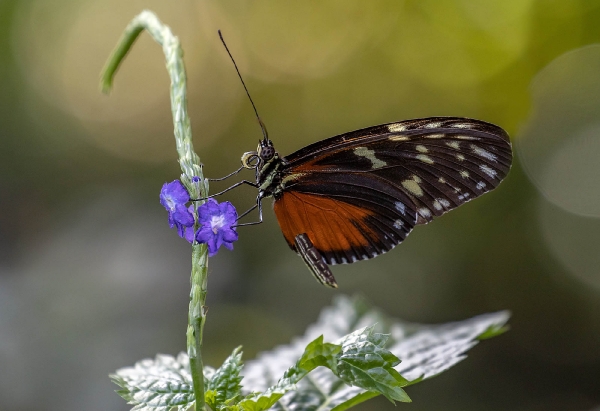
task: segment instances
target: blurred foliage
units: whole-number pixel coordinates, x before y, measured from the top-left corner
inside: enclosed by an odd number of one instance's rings
[[[215,30],[222,29],[278,151],[284,155],[314,141],[361,127],[420,116],[451,115],[479,118],[504,126],[519,147],[531,148],[534,137],[545,148],[546,125],[564,115],[563,125],[578,121],[577,129],[557,125],[551,141],[554,152],[533,171],[545,173],[541,180],[521,167],[520,153],[508,178],[497,190],[412,233],[398,249],[371,261],[333,268],[344,293],[361,292],[393,316],[417,322],[443,322],[501,309],[513,311],[512,332],[481,347],[463,365],[411,390],[411,410],[590,410],[600,405],[600,272],[597,265],[600,227],[586,190],[571,189],[559,202],[539,185],[561,172],[560,184],[569,189],[585,175],[584,189],[595,183],[599,101],[587,91],[599,88],[600,80],[576,65],[599,61],[593,54],[557,66],[565,52],[600,41],[600,0],[513,0],[345,0],[311,1],[182,0],[175,2],[152,0],[1,0],[0,11],[0,409],[9,411],[89,409],[126,410],[105,376],[114,369],[160,352],[177,353],[184,347],[190,249],[168,227],[157,200],[161,184],[179,175],[172,135],[167,75],[160,49],[144,34],[120,71],[110,98],[98,91],[99,71],[128,21],[144,8],[151,8],[182,39],[190,86],[189,106],[196,146],[209,177],[220,177],[238,167],[241,153],[254,149],[261,131]],[[234,253],[222,253],[211,262],[206,348],[209,364],[220,364],[236,345],[243,344],[247,359],[300,332],[336,294],[317,285],[300,260],[287,247],[268,208],[264,225],[242,230]],[[241,210],[253,204],[255,192],[245,187],[227,197]],[[373,400],[359,409],[392,409],[385,401]],[[572,117],[580,108],[588,114]]]

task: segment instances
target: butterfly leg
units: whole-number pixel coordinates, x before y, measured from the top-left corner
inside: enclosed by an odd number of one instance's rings
[[[332,273],[321,254],[319,252],[313,245],[307,235],[305,233],[295,236],[295,244],[296,250],[311,271],[318,282],[328,287],[337,288],[337,283]]]
[[[258,185],[254,182],[252,182],[247,180],[243,180],[239,182],[234,184],[226,189],[220,192],[211,195],[205,198],[195,199],[191,199],[191,201],[197,201],[206,200],[206,199],[221,195],[241,185],[246,184],[256,188],[258,188]]]
[[[241,172],[244,168],[243,166],[237,170],[223,177],[214,179],[208,178],[206,179],[209,181],[222,181]]]
[[[262,198],[263,198],[260,194],[257,198],[257,203],[252,207],[238,217],[236,221],[238,221],[243,217],[245,216],[253,210],[257,208],[258,208],[259,216],[259,221],[252,222],[239,224],[234,225],[233,227],[247,226],[259,224],[263,222],[262,207]]]

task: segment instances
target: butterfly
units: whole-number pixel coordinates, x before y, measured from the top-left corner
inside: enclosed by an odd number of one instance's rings
[[[289,247],[299,255],[317,280],[324,285],[334,288],[338,285],[328,265],[351,263],[373,258],[390,250],[403,241],[416,225],[423,224],[495,188],[506,177],[512,162],[511,144],[507,133],[500,127],[483,121],[457,117],[430,117],[374,126],[335,136],[309,145],[287,156],[280,156],[265,132],[255,151],[244,153],[241,167],[255,170],[256,182],[243,181],[258,188],[257,205],[259,212],[262,222],[262,199],[273,198],[273,208],[283,235]]]

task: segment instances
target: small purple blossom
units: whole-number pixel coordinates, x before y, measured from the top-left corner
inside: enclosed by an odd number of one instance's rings
[[[190,244],[194,242],[195,236],[194,225],[192,224],[193,225],[184,227],[184,229],[183,236],[180,232],[180,237],[181,237],[188,241]],[[188,212],[193,216],[195,212],[193,204],[188,207]]]
[[[231,250],[233,249],[233,242],[238,241],[238,234],[233,226],[236,222],[237,218],[237,212],[234,206],[229,202],[219,203],[213,199],[208,199],[206,203],[198,207],[198,221],[201,226],[197,232],[195,237],[198,242],[207,244],[210,257],[214,256],[222,245]]]
[[[165,183],[161,189],[160,198],[161,203],[169,213],[169,224],[171,228],[177,227],[178,233],[183,238],[188,228],[191,227],[193,231],[194,219],[193,213],[186,207],[186,203],[190,201],[189,194],[183,185],[178,179],[170,183]]]

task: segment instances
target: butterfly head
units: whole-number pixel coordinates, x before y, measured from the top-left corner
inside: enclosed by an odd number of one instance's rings
[[[245,168],[252,169],[259,169],[272,160],[277,154],[271,141],[267,139],[259,140],[257,151],[247,152],[243,154],[241,160],[242,164]]]

